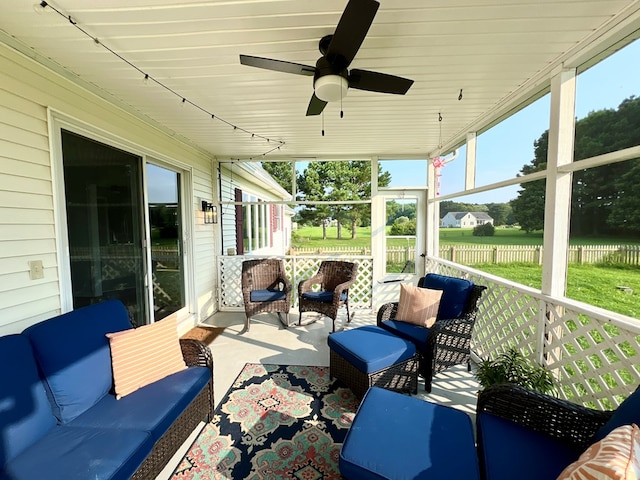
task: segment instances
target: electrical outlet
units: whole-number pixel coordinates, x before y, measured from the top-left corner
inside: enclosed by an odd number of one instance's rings
[[[40,260],[33,261],[29,261],[29,274],[31,280],[35,280],[44,278],[43,262]]]

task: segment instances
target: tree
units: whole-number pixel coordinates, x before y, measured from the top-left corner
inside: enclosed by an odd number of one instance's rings
[[[636,191],[638,169],[635,161],[626,161],[574,172],[573,179],[571,205],[571,234],[577,235],[627,233],[640,233],[640,218],[637,214],[638,201]],[[632,96],[621,103],[617,109],[606,109],[593,112],[576,123],[574,154],[574,160],[584,159],[634,146],[640,145],[640,99]],[[544,180],[521,184],[518,197],[512,201],[513,214],[525,231],[539,230],[543,228],[544,199]],[[521,171],[523,175],[545,169],[548,141],[548,130],[534,143],[534,158],[530,165],[525,165]]]
[[[292,194],[293,174],[293,167],[291,162],[262,162],[262,166],[274,179],[281,186],[288,192]]]
[[[511,204],[507,203],[490,203],[486,205],[488,210],[488,214],[492,217],[494,221],[494,225],[504,225],[507,223],[507,219],[512,210]]]
[[[370,204],[351,204],[346,202],[367,199],[371,197],[371,163],[367,161],[337,161],[335,162],[311,162],[302,174],[298,176],[298,187],[300,198],[310,201],[326,201],[345,202],[332,205],[320,205],[305,207],[306,212],[301,214],[317,222],[335,218],[338,223],[338,238],[342,238],[342,225],[349,225],[351,230],[351,238],[356,238],[357,226],[370,223]],[[388,186],[391,180],[390,173],[380,170],[378,177],[378,186]]]

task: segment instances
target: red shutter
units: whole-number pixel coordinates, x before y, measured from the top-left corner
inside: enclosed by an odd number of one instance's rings
[[[236,251],[238,255],[244,255],[243,238],[243,229],[244,224],[243,211],[242,205],[235,205],[236,234]],[[242,202],[242,190],[235,187],[235,202]]]

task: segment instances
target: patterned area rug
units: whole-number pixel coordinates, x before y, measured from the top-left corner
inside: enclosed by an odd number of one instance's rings
[[[337,384],[330,376],[328,367],[285,366],[264,364],[247,364],[219,405],[213,422],[205,427],[174,472],[173,480],[196,479],[339,479],[338,460],[341,446],[359,403],[351,391]]]

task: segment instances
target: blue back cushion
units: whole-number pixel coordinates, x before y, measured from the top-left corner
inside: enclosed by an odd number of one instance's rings
[[[11,460],[52,429],[56,424],[44,387],[40,379],[29,341],[23,335],[7,335],[0,338],[0,400],[0,465],[4,465]]]
[[[473,289],[474,283],[468,280],[464,279],[434,274],[427,274],[419,285],[420,287],[443,291],[437,316],[437,319],[452,319],[460,317],[464,311],[469,295]]]
[[[614,429],[620,426],[634,423],[640,426],[640,387],[638,387],[630,396],[625,399],[615,411],[609,421],[596,432],[593,441],[595,442],[602,439]]]
[[[24,332],[30,340],[54,406],[53,412],[62,424],[69,422],[92,406],[110,390],[113,382],[109,344],[105,334],[131,328],[127,311],[120,301],[113,300],[78,309],[31,326]]]

